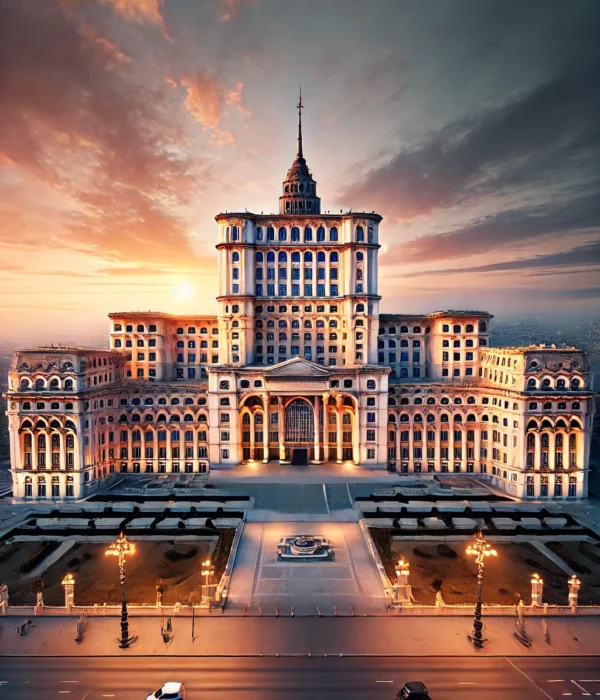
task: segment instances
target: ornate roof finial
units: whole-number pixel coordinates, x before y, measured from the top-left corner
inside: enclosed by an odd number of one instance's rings
[[[301,84],[300,86],[299,95],[299,99],[297,107],[298,111],[298,122],[297,145],[297,158],[303,158],[302,139],[302,134],[301,111],[303,108],[301,92]]]

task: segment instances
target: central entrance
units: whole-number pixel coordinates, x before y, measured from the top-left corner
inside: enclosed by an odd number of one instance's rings
[[[287,443],[311,443],[315,440],[314,429],[314,418],[313,407],[306,401],[302,399],[295,399],[287,406],[285,420],[285,439]]]
[[[308,466],[309,461],[308,456],[309,456],[309,452],[307,448],[293,448],[291,464],[297,466]]]

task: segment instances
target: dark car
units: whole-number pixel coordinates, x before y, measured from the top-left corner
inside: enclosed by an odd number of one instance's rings
[[[412,682],[407,682],[400,691],[396,694],[396,700],[430,700],[427,688],[421,681],[414,681]]]

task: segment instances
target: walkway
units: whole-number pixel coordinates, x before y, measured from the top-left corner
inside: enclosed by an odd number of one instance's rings
[[[278,521],[265,523],[251,522],[246,524],[238,551],[230,588],[227,609],[239,612],[239,608],[247,606],[251,609],[261,608],[266,614],[272,614],[277,607],[282,614],[289,614],[293,606],[295,615],[315,615],[319,608],[323,614],[332,615],[335,609],[339,614],[351,614],[353,608],[356,613],[385,611],[385,602],[382,586],[358,524],[349,522],[316,521],[304,524]],[[277,543],[282,536],[303,533],[323,535],[330,539],[335,550],[335,560],[331,562],[301,562],[287,563],[278,561],[276,555]]]

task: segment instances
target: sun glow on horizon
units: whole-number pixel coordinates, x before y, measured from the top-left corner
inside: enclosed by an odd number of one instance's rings
[[[174,284],[171,291],[173,299],[178,302],[186,303],[192,301],[196,295],[196,289],[193,283],[188,280],[183,280]]]

